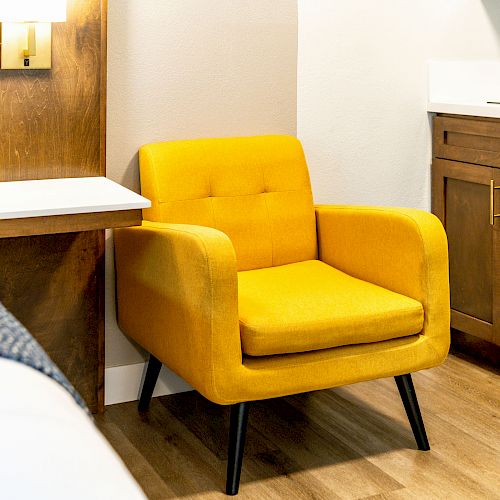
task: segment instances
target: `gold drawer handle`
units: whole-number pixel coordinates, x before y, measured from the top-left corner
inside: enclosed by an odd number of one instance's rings
[[[495,214],[494,201],[495,188],[496,189],[500,189],[500,186],[495,186],[495,182],[494,180],[490,180],[490,225],[494,226],[496,217],[500,217],[500,214]]]

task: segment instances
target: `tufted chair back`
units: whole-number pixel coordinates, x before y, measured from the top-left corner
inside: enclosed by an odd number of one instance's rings
[[[317,258],[316,223],[309,174],[300,141],[290,136],[262,136],[224,139],[206,139],[167,142],[147,145],[140,149],[140,167],[142,194],[152,201],[152,207],[143,212],[145,220],[169,223],[189,224],[213,227],[227,234],[234,245],[239,270],[259,269]]]

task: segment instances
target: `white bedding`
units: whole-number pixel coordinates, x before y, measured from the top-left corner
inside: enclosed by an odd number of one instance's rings
[[[114,499],[126,500],[145,499],[143,493],[121,460],[90,419],[58,383],[35,370],[16,362],[0,358],[0,497],[8,500],[27,499],[75,500]]]

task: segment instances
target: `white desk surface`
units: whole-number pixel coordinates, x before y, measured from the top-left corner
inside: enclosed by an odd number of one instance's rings
[[[116,211],[149,208],[151,204],[149,200],[122,186],[104,177],[85,177],[83,178],[67,178],[44,180],[34,180],[7,182],[0,182],[0,219],[12,219],[100,212]]]

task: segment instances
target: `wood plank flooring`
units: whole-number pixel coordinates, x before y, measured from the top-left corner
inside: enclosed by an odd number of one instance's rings
[[[432,449],[428,452],[418,452],[393,379],[384,379],[341,388],[255,403],[251,408],[239,499],[368,499],[373,500],[420,499],[500,499],[500,428],[498,421],[500,402],[500,376],[492,371],[451,355],[443,366],[415,374],[413,378]],[[214,499],[226,498],[224,493],[229,410],[207,401],[195,392],[155,398],[148,412],[139,415],[136,402],[108,406],[105,415],[97,417],[99,427],[123,459],[150,499],[179,498]]]

